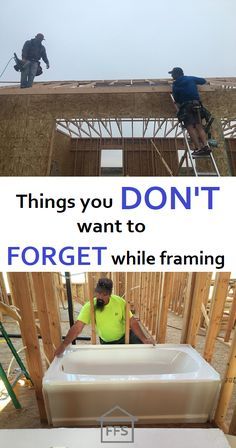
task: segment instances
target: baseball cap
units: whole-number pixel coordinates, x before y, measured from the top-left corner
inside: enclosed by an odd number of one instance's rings
[[[95,290],[95,292],[99,292],[97,293],[104,292],[111,292],[113,287],[113,283],[111,279],[105,278],[100,278],[97,283]]]
[[[39,38],[41,38],[39,39],[45,40],[44,35],[41,33],[36,33],[38,34],[34,37]]]
[[[174,67],[171,71],[167,72],[173,76],[173,77],[177,75],[178,76],[182,76],[184,73],[182,68],[178,67]]]

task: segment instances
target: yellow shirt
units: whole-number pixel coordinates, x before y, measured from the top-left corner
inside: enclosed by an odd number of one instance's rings
[[[104,306],[103,310],[96,310],[96,298],[94,298],[96,328],[96,331],[100,338],[106,342],[116,341],[125,335],[125,319],[126,301],[122,298],[115,295],[111,295],[110,299],[108,304]],[[86,324],[90,324],[91,320],[90,313],[90,302],[87,302],[82,308],[78,316],[77,320],[79,320]],[[130,311],[130,317],[132,317],[132,313]]]

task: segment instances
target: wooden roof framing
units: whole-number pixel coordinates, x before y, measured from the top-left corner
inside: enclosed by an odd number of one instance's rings
[[[85,119],[72,119],[68,120],[64,119],[57,120],[56,125],[59,130],[72,138],[125,138],[175,138],[183,138],[183,132],[180,124],[176,118],[112,118],[100,119],[89,118]],[[236,138],[236,118],[234,119],[222,119],[222,129],[225,138]]]
[[[57,120],[57,129],[72,137],[78,137],[78,131],[81,137],[96,138],[119,138],[117,137],[126,138],[130,137],[133,138],[137,137],[140,138],[150,138],[161,137],[166,138],[167,136],[176,137],[177,131],[181,131],[177,134],[182,135],[181,127],[177,119],[172,118],[170,119],[142,118],[115,118],[97,119],[91,118],[93,119],[72,119],[68,120],[64,119]]]
[[[33,86],[30,90],[26,89],[20,89],[16,81],[16,85],[9,82],[9,85],[0,87],[0,94],[8,94],[12,93],[15,94],[17,88],[17,94],[27,95],[41,93],[39,94],[48,93],[68,93],[72,91],[77,92],[85,92],[93,90],[96,91],[108,90],[109,92],[121,89],[129,89],[133,91],[154,90],[161,92],[169,92],[172,82],[171,78],[165,78],[163,79],[146,79],[124,80],[109,80],[79,81],[75,80],[71,81],[59,81],[35,82]],[[224,78],[218,77],[220,78],[207,78],[207,80],[210,84],[200,87],[200,89],[206,90],[223,89],[227,90],[232,89],[236,89],[236,77]],[[7,84],[6,80],[3,84]]]
[[[236,136],[236,117],[233,119],[222,119],[221,124],[222,122],[222,127],[223,133],[225,138],[235,138]]]

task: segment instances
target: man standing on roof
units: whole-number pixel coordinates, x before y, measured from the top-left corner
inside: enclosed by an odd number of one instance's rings
[[[94,299],[96,330],[101,344],[125,344],[125,319],[126,301],[120,297],[112,294],[113,284],[112,280],[105,278],[100,278],[95,289],[96,296]],[[76,323],[71,327],[66,336],[65,339],[55,352],[56,357],[57,356],[61,355],[69,344],[81,333],[85,325],[91,323],[90,310],[90,302],[87,302],[82,308],[78,316]],[[130,311],[130,344],[155,344],[153,339],[150,337],[146,337],[138,322]]]
[[[27,88],[32,87],[34,79],[40,66],[39,62],[41,58],[42,58],[46,65],[47,69],[49,69],[49,62],[47,56],[45,47],[42,45],[42,41],[45,40],[43,34],[39,33],[33,39],[26,41],[23,47],[22,52],[22,61],[24,64],[23,68],[21,72],[21,88]]]
[[[181,67],[175,67],[169,72],[172,76],[173,80],[174,78],[172,93],[178,109],[178,113],[177,115],[180,121],[184,122],[184,127],[186,128],[195,147],[192,155],[209,155],[211,151],[208,144],[207,137],[201,122],[201,112],[202,104],[201,104],[197,85],[203,85],[207,83],[206,79],[192,76],[185,76]]]

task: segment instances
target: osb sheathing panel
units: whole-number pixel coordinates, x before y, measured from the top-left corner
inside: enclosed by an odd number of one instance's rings
[[[49,163],[51,139],[55,118],[72,118],[139,117],[161,117],[165,118],[175,116],[175,110],[168,93],[151,92],[135,93],[129,92],[127,93],[108,93],[104,94],[94,93],[82,94],[24,95],[0,95],[0,175],[46,175]],[[210,109],[215,116],[219,118],[223,117],[232,118],[236,117],[236,90],[217,90],[215,91],[201,92],[202,100],[206,107]],[[219,160],[221,175],[230,175],[225,149],[221,146],[216,152],[217,164]]]
[[[0,100],[1,112],[10,119],[14,104],[16,108],[21,108],[21,104],[26,104],[30,107],[32,116],[42,113],[47,114],[54,118],[95,117],[93,118],[116,117],[161,117],[165,118],[175,116],[175,110],[169,94],[168,93],[154,92],[132,93],[132,91],[125,93],[112,93],[100,94],[93,91],[93,93],[83,94],[78,93],[74,94],[23,95],[0,95]],[[201,98],[204,103],[216,116],[221,117],[225,116],[229,118],[236,115],[236,89],[219,90],[201,92]],[[9,98],[12,106],[7,110],[9,102]]]
[[[226,139],[226,146],[229,159],[232,172],[232,173],[235,177],[236,173],[236,139]]]
[[[226,144],[223,133],[221,124],[220,119],[216,117],[213,123],[212,130],[212,137],[216,139],[218,143],[218,147],[213,149],[213,152],[216,163],[220,173],[223,177],[223,175],[230,175],[234,174],[232,173],[228,157],[227,151]],[[207,171],[207,166],[205,170],[203,171]]]
[[[64,176],[70,176],[74,174],[73,169],[74,171],[74,163],[75,153],[71,151],[71,138],[63,133],[57,131],[55,133],[53,145],[53,149],[51,167],[51,175]]]
[[[9,98],[5,97],[4,105],[1,97],[0,102],[0,175],[32,175],[34,176],[46,174],[50,148],[50,144],[54,123],[53,119],[45,110],[32,108],[31,100],[26,97],[19,99]]]

